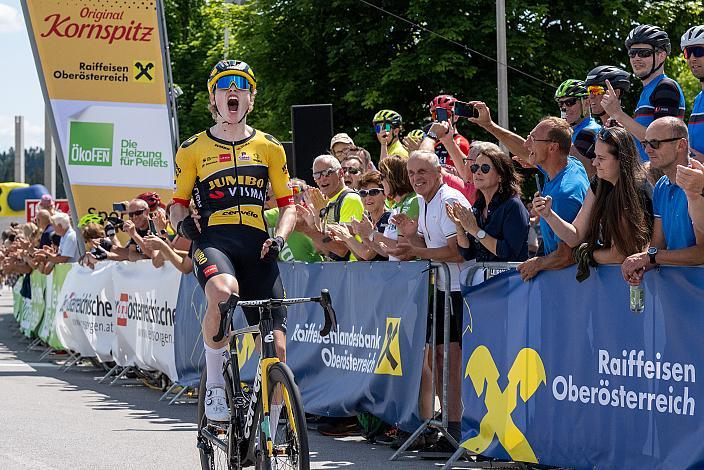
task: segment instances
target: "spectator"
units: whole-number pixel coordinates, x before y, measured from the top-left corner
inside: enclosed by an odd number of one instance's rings
[[[413,220],[418,220],[418,197],[412,188],[407,171],[407,161],[401,157],[387,157],[379,163],[380,172],[379,177],[386,197],[392,201],[390,216],[402,214]],[[366,246],[370,247],[380,256],[387,257],[391,261],[399,261],[399,259],[388,253],[388,248],[395,248],[398,238],[398,229],[390,219],[381,237],[370,223],[353,223],[354,232],[360,235]]]
[[[319,211],[320,227],[311,226],[311,219],[306,225],[305,234],[311,237],[316,247],[329,259],[337,261],[354,260],[346,244],[334,241],[329,235],[326,225],[335,223],[350,224],[352,219],[361,220],[364,211],[361,199],[355,192],[345,186],[342,169],[339,161],[330,155],[320,155],[313,161],[313,176],[319,188],[310,190],[313,208],[298,205],[296,209],[307,217],[314,215],[313,211]]]
[[[677,165],[676,184],[684,190],[687,197],[689,215],[692,220],[695,231],[704,233],[704,164],[693,158],[690,161],[691,167],[681,165]]]
[[[143,241],[145,246],[153,252],[157,252],[160,257],[170,262],[180,271],[184,274],[190,274],[193,270],[193,262],[188,251],[177,250],[172,247],[170,243],[164,239],[154,235],[151,234],[144,236]]]
[[[447,263],[450,270],[450,279],[446,280],[444,270],[439,270],[438,285],[437,312],[444,312],[444,291],[449,283],[451,301],[448,397],[448,410],[444,410],[449,418],[448,430],[455,439],[459,441],[461,409],[460,389],[461,379],[461,363],[460,334],[462,330],[463,300],[460,291],[459,271],[470,264],[461,259],[457,246],[457,236],[454,223],[447,216],[446,205],[458,202],[464,207],[471,208],[470,204],[460,192],[442,183],[441,167],[436,154],[430,151],[414,151],[407,163],[408,175],[413,187],[419,196],[419,217],[416,221],[403,214],[394,216],[393,222],[398,226],[399,236],[405,240],[399,239],[396,248],[388,250],[391,255],[401,258],[409,256]],[[433,417],[434,398],[430,394],[431,381],[428,372],[429,359],[427,355],[421,394],[421,419]],[[428,350],[433,350],[439,364],[443,364],[443,338],[444,326],[442,318],[438,318],[436,325],[436,344]],[[433,452],[451,452],[455,450],[446,439],[442,439],[426,450]],[[432,313],[428,318],[427,342],[430,343],[432,327]],[[442,368],[437,368],[436,373],[436,383],[442,384]]]
[[[341,225],[331,225],[330,229],[334,236],[333,238],[346,244],[353,253],[357,259],[371,261],[386,261],[387,257],[377,253],[374,249],[366,244],[373,239],[374,233],[383,234],[389,222],[390,211],[386,211],[384,189],[382,184],[381,175],[378,171],[363,174],[359,181],[359,189],[358,193],[362,199],[366,213],[360,221],[353,219],[351,223],[353,231],[347,226]],[[367,226],[362,232],[358,232],[358,228],[362,225]],[[356,237],[353,233],[357,233],[361,237]]]
[[[376,113],[373,119],[373,124],[376,136],[380,144],[380,161],[388,156],[395,155],[408,158],[408,152],[403,146],[400,139],[400,134],[402,123],[402,116],[398,113],[392,110],[385,109]]]
[[[687,127],[682,120],[674,117],[664,117],[656,120],[647,127],[645,140],[641,143],[649,155],[651,165],[663,171],[664,175],[656,184],[653,194],[654,230],[650,248],[646,251],[631,255],[622,263],[622,272],[626,281],[633,285],[637,285],[641,282],[644,272],[658,264],[681,265],[698,265],[704,263],[704,233],[694,229],[688,210],[688,197],[684,190],[676,184],[677,165],[686,166],[690,163],[688,135]]]
[[[546,117],[532,130],[527,139],[499,126],[492,121],[489,108],[482,102],[471,102],[477,110],[480,117],[468,119],[490,132],[516,156],[512,158],[527,167],[536,166],[545,178],[543,195],[552,197],[554,210],[564,220],[572,222],[580,209],[589,186],[588,180],[583,165],[575,158],[570,156],[572,129],[564,119],[553,117]],[[559,239],[547,223],[541,218],[540,222],[544,256],[531,258],[519,265],[518,270],[524,280],[530,280],[542,270],[561,269],[574,263],[568,246]]]
[[[374,163],[372,161],[370,153],[365,149],[361,147],[353,147],[348,154],[349,157],[355,156],[359,158],[363,163],[363,173],[376,170]]]
[[[43,194],[38,204],[40,209],[47,210],[52,217],[57,211],[53,197],[49,194]]]
[[[53,253],[50,249],[45,249],[47,256],[47,260],[53,265],[57,264],[74,262],[78,261],[79,255],[79,249],[76,234],[70,223],[69,215],[57,211],[51,219],[52,224],[54,227],[55,233],[61,237],[59,248],[57,253]]]
[[[679,84],[664,74],[664,66],[667,56],[671,51],[671,46],[668,34],[657,26],[641,25],[631,30],[625,42],[634,74],[643,81],[643,90],[640,96],[633,119],[622,110],[620,100],[611,85],[607,81],[607,90],[601,101],[602,106],[609,116],[617,121],[635,136],[641,157],[644,161],[648,161],[648,155],[639,142],[644,139],[646,129],[654,120],[667,116],[673,116],[683,119],[685,108],[684,96]]]
[[[330,146],[330,153],[341,162],[348,154],[353,147],[354,149],[354,143],[347,133],[338,133],[331,139]]]
[[[440,161],[441,165],[453,166],[458,168],[466,166],[464,159],[468,156],[470,149],[470,142],[455,129],[459,118],[454,114],[454,105],[458,100],[450,95],[438,95],[430,103],[430,109],[432,121],[438,122],[437,113],[438,108],[445,110],[448,116],[447,122],[450,125],[445,129],[449,131],[444,134],[445,142],[452,140],[460,152],[449,153],[442,139],[438,138],[435,142],[434,150]],[[463,176],[462,172],[458,172],[464,181],[470,180]]]
[[[589,99],[591,114],[599,119],[604,127],[611,127],[618,123],[608,116],[601,103],[603,97],[607,90],[606,80],[608,80],[620,101],[629,90],[631,85],[629,78],[631,74],[615,66],[603,65],[590,70],[585,80],[585,85],[589,93]]]
[[[570,79],[565,81],[560,85],[555,93],[555,98],[560,109],[561,117],[569,123],[573,130],[572,135],[572,146],[569,154],[581,161],[590,179],[595,173],[594,168],[590,161],[594,158],[594,147],[597,133],[601,127],[591,116],[587,98],[589,94],[583,81]]]
[[[345,185],[349,188],[355,190],[359,190],[359,180],[364,172],[364,161],[356,155],[348,155],[341,163]]]
[[[528,257],[527,239],[529,226],[529,215],[519,196],[521,178],[516,171],[510,158],[497,145],[487,144],[478,156],[471,169],[474,174],[474,183],[478,190],[476,204],[467,209],[458,203],[447,207],[448,217],[454,222],[460,254],[467,260],[475,260],[479,262],[496,261],[525,261]]]
[[[555,232],[557,236],[571,247],[580,247],[575,254],[578,265],[577,280],[584,280],[589,274],[588,265],[622,263],[627,256],[640,252],[647,248],[652,236],[653,226],[652,189],[631,136],[625,129],[619,127],[603,128],[598,135],[593,163],[597,177],[593,179],[583,205],[573,223],[565,222],[551,209],[552,203],[551,197],[535,196],[534,208]]]
[[[39,243],[37,248],[42,248],[45,246],[52,246],[52,237],[54,234],[54,229],[51,223],[51,214],[48,210],[44,209],[40,209],[37,213],[37,217],[36,218],[39,229],[42,230]]]
[[[700,25],[689,28],[683,35],[681,39],[680,45],[692,73],[700,82],[702,91],[695,98],[688,124],[688,129],[690,141],[690,150],[698,160],[704,162],[704,48],[704,25]]]
[[[129,220],[124,222],[123,229],[131,238],[129,242],[123,247],[114,247],[113,251],[118,254],[119,259],[133,261],[150,258],[154,255],[153,251],[146,247],[143,242],[143,238],[150,232],[149,227],[149,206],[145,200],[137,198],[129,202],[128,207],[128,214]]]

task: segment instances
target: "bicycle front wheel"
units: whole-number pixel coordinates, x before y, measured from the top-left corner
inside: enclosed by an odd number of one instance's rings
[[[299,390],[294,380],[292,372],[285,363],[276,363],[269,368],[268,373],[270,413],[274,406],[281,405],[278,421],[274,429],[273,423],[270,427],[273,431],[271,436],[273,448],[271,460],[261,457],[265,454],[261,452],[257,467],[264,470],[309,470],[310,466],[307,430],[303,406]]]

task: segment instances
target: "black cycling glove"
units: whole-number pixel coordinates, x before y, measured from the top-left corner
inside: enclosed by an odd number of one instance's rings
[[[277,260],[280,252],[283,248],[284,244],[284,240],[281,236],[277,236],[269,239],[272,241],[267,252],[262,259],[266,262],[273,262]]]
[[[190,215],[177,224],[177,233],[187,239],[192,240],[196,240],[201,237],[201,233],[196,224],[195,219]]]

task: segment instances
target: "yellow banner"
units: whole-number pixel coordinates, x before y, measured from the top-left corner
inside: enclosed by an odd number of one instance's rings
[[[164,91],[164,67],[162,56],[156,0],[136,1],[98,0],[25,0],[33,31],[33,35],[50,99],[98,101],[163,104],[167,101]]]

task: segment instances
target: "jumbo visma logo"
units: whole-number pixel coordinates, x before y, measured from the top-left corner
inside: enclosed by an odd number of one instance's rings
[[[508,383],[502,391],[499,385],[500,373],[488,348],[482,345],[477,347],[471,354],[466,367],[465,376],[470,378],[478,398],[485,394],[484,400],[487,410],[479,425],[479,435],[462,442],[462,447],[476,453],[481,453],[489,447],[495,436],[513,460],[518,461],[539,463],[526,437],[513,421],[511,415],[516,408],[518,394],[525,403],[536,393],[541,384],[546,384],[546,373],[541,357],[534,349],[526,348],[519,351],[508,373]]]
[[[387,317],[386,322],[386,330],[384,342],[382,346],[379,358],[374,371],[375,374],[384,374],[398,376],[402,376],[402,370],[399,337],[400,326],[401,318],[397,318]]]
[[[74,121],[70,123],[69,140],[69,165],[96,166],[112,166],[113,142],[114,125],[111,123],[100,123]]]

